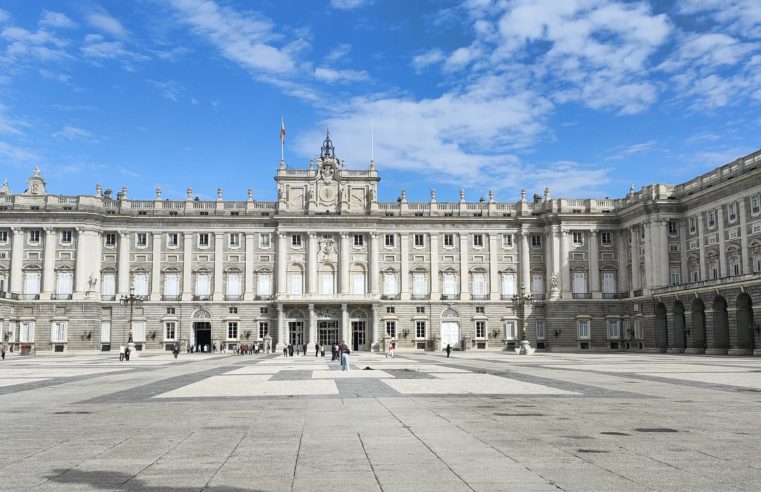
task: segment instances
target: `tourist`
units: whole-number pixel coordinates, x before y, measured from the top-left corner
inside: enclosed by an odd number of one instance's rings
[[[393,342],[389,342],[388,345],[388,352],[391,358],[394,358],[395,345]]]
[[[286,357],[288,356],[288,346],[283,345],[283,356]]]
[[[293,357],[294,351],[294,347],[292,343],[289,343],[288,346],[288,356]]]
[[[447,358],[451,357],[450,356],[451,350],[451,345],[449,344],[447,344],[446,349]]]
[[[342,371],[350,371],[350,356],[349,358],[350,351],[347,345],[343,341],[339,347],[339,350],[341,354],[341,365]]]
[[[2,358],[2,360],[5,360],[6,352],[6,344],[3,342],[4,343],[0,344],[0,355]]]
[[[321,357],[325,358],[325,348],[324,344],[320,344],[319,348],[320,348]]]
[[[119,354],[119,358],[120,362],[124,361],[125,357],[125,347],[122,343],[122,345],[120,345]]]
[[[173,349],[173,354],[175,359],[177,359],[179,354],[179,346],[178,344],[174,344]]]
[[[129,347],[126,347],[125,349],[124,356],[126,361],[129,361],[129,359],[131,351]]]
[[[308,344],[305,342],[302,347],[302,353],[305,357],[307,354],[307,350]]]
[[[319,357],[320,347],[319,343],[315,343],[315,357]]]

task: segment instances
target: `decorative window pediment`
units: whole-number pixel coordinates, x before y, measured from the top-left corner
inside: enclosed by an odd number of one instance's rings
[[[55,271],[58,272],[70,272],[74,271],[74,267],[72,265],[68,264],[62,264],[57,266],[56,265]]]
[[[351,311],[349,317],[352,318],[368,318],[367,314],[364,310],[358,309],[355,310]]]
[[[198,274],[211,274],[212,272],[210,269],[204,266],[194,269],[193,272],[193,273]]]
[[[239,268],[235,266],[231,266],[224,269],[225,274],[226,273],[242,273],[242,270]]]
[[[487,273],[487,269],[481,266],[477,266],[470,269],[470,273]]]
[[[40,265],[36,264],[28,264],[30,265],[26,265],[23,267],[23,271],[41,271],[42,269],[42,267]]]
[[[293,310],[289,310],[286,317],[288,318],[299,319],[304,319],[304,312],[298,309],[291,309]]]
[[[113,267],[109,266],[101,269],[101,273],[117,273],[117,269]]]
[[[161,270],[163,274],[164,273],[180,273],[180,270],[176,267],[172,267],[174,266],[170,267],[167,267]]]
[[[415,268],[411,270],[410,269],[410,273],[427,273],[428,271],[429,270],[425,267],[423,266],[419,266]]]
[[[459,318],[460,316],[459,312],[452,308],[448,306],[442,311],[441,318]]]
[[[211,319],[211,315],[208,310],[207,310],[203,308],[196,308],[191,317],[191,318],[198,319]]]

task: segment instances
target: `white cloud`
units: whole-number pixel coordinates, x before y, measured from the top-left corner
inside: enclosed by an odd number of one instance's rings
[[[444,70],[450,72],[458,71],[465,68],[481,55],[481,51],[475,47],[462,47],[453,51],[449,56],[444,63]]]
[[[344,70],[340,70],[323,67],[317,67],[314,71],[314,76],[318,79],[327,83],[344,82],[352,82],[365,80],[369,78],[369,76],[366,71]]]
[[[445,59],[443,52],[439,49],[433,49],[420,55],[414,56],[412,60],[412,66],[416,71],[420,71],[432,65],[437,64],[441,62]]]
[[[15,164],[33,162],[40,162],[40,156],[33,151],[13,145],[7,142],[0,140],[0,155],[4,163],[11,163]]]
[[[22,119],[13,117],[8,115],[8,107],[0,103],[0,133],[5,134],[18,136],[24,134],[20,128],[30,126],[25,122]]]
[[[273,23],[268,19],[254,13],[242,14],[209,0],[171,0],[171,5],[177,10],[182,21],[192,27],[195,32],[207,38],[227,58],[258,74],[263,73],[288,73],[294,70],[295,62],[286,51],[273,45],[278,38],[273,32]]]
[[[653,139],[645,142],[611,149],[610,154],[606,159],[610,161],[621,160],[625,159],[638,154],[647,153],[653,151],[657,145],[657,141]]]
[[[145,81],[158,90],[165,98],[174,102],[177,102],[179,93],[183,90],[177,83],[173,81],[169,81],[165,82],[148,79]],[[193,104],[197,104],[196,98],[191,98]]]
[[[60,131],[53,133],[53,137],[59,140],[65,140],[69,141],[80,140],[95,142],[99,141],[90,131],[70,125],[65,125]]]
[[[723,24],[733,32],[743,32],[752,37],[759,38],[758,28],[761,24],[761,3],[756,0],[678,0],[678,13],[685,15],[695,15],[709,17]]]
[[[553,198],[580,198],[605,196],[605,185],[611,183],[610,170],[606,168],[596,168],[583,165],[573,161],[560,161],[540,166],[526,166],[526,171],[521,178],[522,182],[526,183],[527,190],[532,190],[528,193],[540,193],[545,187],[549,187]]]
[[[125,47],[124,42],[120,40],[114,41],[109,41],[99,34],[89,34],[85,36],[84,42],[80,49],[83,55],[88,58],[95,60],[105,60],[116,59],[126,63],[133,61],[144,61],[148,59],[147,56],[131,51]]]
[[[121,22],[104,10],[99,10],[99,11],[91,13],[86,16],[86,19],[89,25],[101,31],[117,38],[125,38],[127,35],[127,30],[122,26]]]
[[[348,55],[351,50],[351,45],[344,43],[342,43],[333,48],[326,56],[324,60],[328,63],[333,63],[340,60],[344,58]]]
[[[355,9],[371,3],[367,0],[330,0],[330,6],[336,9],[345,10],[350,10]]]
[[[43,10],[43,15],[39,22],[39,25],[54,28],[63,28],[72,29],[77,27],[77,24],[64,14],[57,12]]]
[[[71,57],[65,50],[69,43],[65,40],[61,38],[43,30],[38,30],[33,32],[19,27],[10,26],[5,28],[0,32],[0,36],[9,42],[6,52],[11,58],[25,62],[27,58],[32,57],[45,61],[53,61]]]

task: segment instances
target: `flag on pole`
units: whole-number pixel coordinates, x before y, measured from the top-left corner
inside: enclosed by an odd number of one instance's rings
[[[281,124],[280,135],[281,145],[284,145],[286,132],[284,121],[284,118],[281,117]]]

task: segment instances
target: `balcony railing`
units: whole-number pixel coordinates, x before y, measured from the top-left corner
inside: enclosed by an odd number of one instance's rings
[[[56,294],[51,294],[51,300],[71,300],[72,298],[72,294],[62,294],[54,293]]]
[[[109,295],[102,294],[101,297],[101,301],[115,301],[116,299],[116,295],[113,294]]]
[[[382,294],[381,297],[382,300],[399,300],[400,296],[399,294]]]
[[[16,293],[4,292],[6,291],[0,291],[0,298],[11,299],[17,300],[18,298],[18,294]]]
[[[633,296],[635,297],[639,297],[643,295],[643,291],[642,289],[638,289],[633,291]]]
[[[602,294],[602,298],[605,299],[621,299],[622,297],[622,293],[609,293],[603,292]]]
[[[572,298],[575,299],[591,299],[592,297],[591,293],[588,292],[584,293],[578,293],[574,292],[573,294],[572,292]]]
[[[460,299],[460,295],[458,294],[442,294],[441,297],[442,300],[458,300]],[[414,295],[413,298],[414,300]]]
[[[534,300],[542,301],[546,299],[546,294],[542,293],[540,294],[533,294]]]
[[[211,300],[212,296],[210,295],[193,295],[193,301],[207,301]]]
[[[484,300],[488,299],[488,295],[484,294],[472,294],[471,299],[474,300]]]
[[[161,300],[164,301],[177,301],[181,300],[181,295],[162,295]]]
[[[242,300],[242,295],[225,295],[225,300],[228,301],[238,301]]]
[[[273,295],[271,294],[264,294],[260,295],[256,295],[255,297],[255,300],[271,300],[273,299]]]
[[[39,300],[40,295],[39,293],[35,294],[28,294],[24,293],[26,294],[19,294],[18,297],[19,300]]]
[[[411,300],[428,300],[429,298],[429,294],[412,294],[411,298],[413,299]]]

